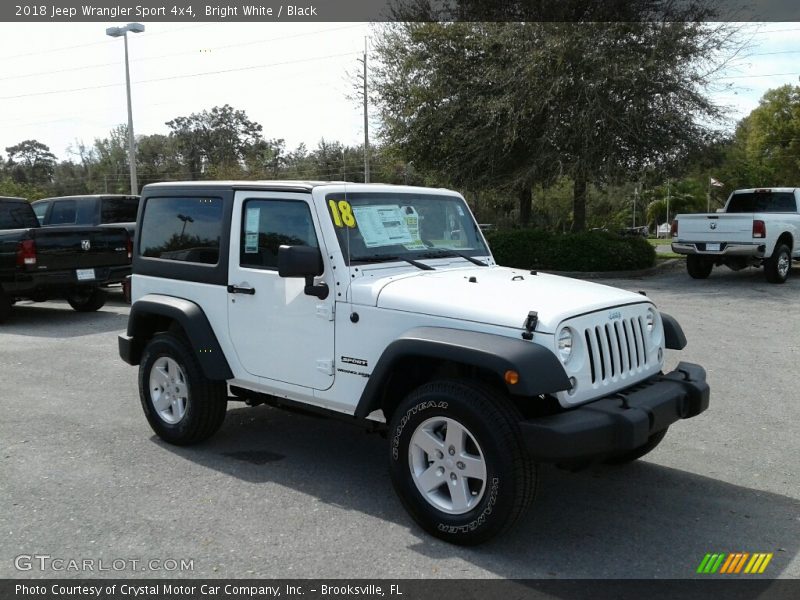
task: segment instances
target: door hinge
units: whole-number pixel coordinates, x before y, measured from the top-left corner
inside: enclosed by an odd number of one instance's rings
[[[330,375],[334,375],[333,368],[333,360],[329,359],[318,359],[317,362],[317,370],[325,374]]]
[[[318,304],[316,307],[316,315],[328,321],[332,321],[334,318],[334,310],[332,304]]]

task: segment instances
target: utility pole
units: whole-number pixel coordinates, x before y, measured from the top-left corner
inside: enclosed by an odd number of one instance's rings
[[[669,216],[670,195],[671,191],[671,181],[672,180],[668,179],[667,184],[666,210],[666,224],[671,227]]]
[[[367,42],[368,38],[365,35],[364,42],[363,67],[363,102],[364,132],[364,183],[370,183],[370,174],[369,155],[370,151],[369,140],[368,117],[368,95],[367,72]]]

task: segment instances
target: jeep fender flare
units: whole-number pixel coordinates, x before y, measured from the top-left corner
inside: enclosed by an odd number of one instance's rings
[[[493,372],[505,383],[505,371],[512,370],[519,373],[519,381],[516,385],[504,384],[511,395],[532,397],[564,390],[570,387],[569,379],[561,363],[554,353],[542,346],[531,342],[499,335],[438,327],[418,327],[410,330],[388,345],[373,369],[356,408],[355,417],[364,418],[372,412],[381,408],[382,390],[398,362],[406,358],[431,359],[441,359],[476,367]]]
[[[660,314],[663,325],[664,332],[665,346],[668,349],[682,350],[687,345],[687,341],[684,333],[681,327],[675,318],[668,314],[661,312]]]
[[[128,321],[127,336],[119,336],[119,350],[121,358],[130,365],[138,365],[147,342],[157,330],[158,326],[165,318],[177,322],[185,333],[206,377],[211,380],[224,381],[234,378],[231,369],[207,317],[200,306],[188,300],[164,295],[148,294],[132,304]]]

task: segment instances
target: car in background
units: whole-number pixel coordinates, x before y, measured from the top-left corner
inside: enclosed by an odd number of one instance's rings
[[[86,195],[55,197],[38,200],[31,204],[42,227],[72,225],[125,227],[132,238],[135,232],[136,221],[140,197],[136,195],[104,194],[100,195]]]

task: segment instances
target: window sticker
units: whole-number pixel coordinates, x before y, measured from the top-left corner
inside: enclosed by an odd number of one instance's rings
[[[413,240],[404,216],[399,206],[395,205],[377,205],[373,206],[353,207],[353,212],[360,231],[363,237],[365,245],[369,248],[396,245],[414,244]]]
[[[258,237],[260,218],[260,207],[248,207],[246,211],[245,226],[245,254],[258,254]]]
[[[402,214],[403,214],[406,226],[412,239],[412,242],[403,244],[406,249],[411,250],[421,250],[426,248],[425,244],[421,241],[419,231],[419,216],[415,208],[411,206],[402,206],[400,209]]]

